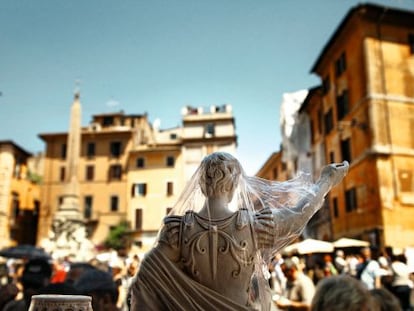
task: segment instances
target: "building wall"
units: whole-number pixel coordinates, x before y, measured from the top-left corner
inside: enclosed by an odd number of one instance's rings
[[[91,240],[98,245],[105,240],[111,228],[124,220],[130,224],[131,239],[135,240],[145,251],[152,246],[163,219],[175,203],[195,169],[206,154],[216,151],[225,151],[235,153],[237,140],[231,109],[222,107],[217,111],[188,111],[183,114],[183,126],[163,131],[148,122],[147,116],[129,115],[118,113],[93,116],[91,124],[82,130],[82,138],[81,153],[78,168],[78,177],[80,192],[80,209],[83,214],[86,208],[85,201],[87,197],[93,197],[92,212],[86,221]],[[42,190],[42,198],[45,207],[42,213],[41,221],[43,230],[39,235],[39,240],[47,236],[53,215],[59,206],[59,200],[66,183],[60,179],[60,170],[66,166],[66,160],[62,156],[62,146],[66,143],[67,133],[49,133],[39,135],[46,143],[46,148],[44,182]],[[122,176],[120,180],[112,180],[107,177],[111,165],[122,165]],[[110,157],[110,142],[119,141],[122,147],[119,157]],[[118,211],[111,211],[110,199],[115,195],[119,197]],[[86,180],[87,166],[94,166],[93,180]],[[88,156],[88,143],[95,143],[95,155]],[[174,160],[172,165],[167,165],[167,157]],[[145,184],[145,191],[141,187],[137,184]],[[170,183],[169,189],[166,183]]]
[[[321,96],[324,119],[324,142],[326,150],[326,159],[338,161],[349,160],[351,169],[342,184],[332,189],[328,199],[331,213],[333,237],[338,238],[344,236],[366,239],[376,246],[390,245],[401,248],[412,244],[414,238],[411,220],[414,216],[412,208],[414,188],[412,174],[414,170],[414,145],[412,137],[413,128],[414,76],[414,56],[410,54],[409,34],[414,34],[414,13],[404,13],[371,5],[365,6],[361,5],[360,9],[353,10],[345,18],[323,50],[313,69],[320,77],[323,83],[329,76],[330,86]],[[348,109],[342,117],[338,115],[340,107],[337,98],[344,90],[348,90]],[[346,67],[340,75],[335,75],[336,63],[345,54]],[[326,115],[332,110],[332,130],[327,132]],[[318,115],[314,108],[307,109],[313,123]],[[319,137],[315,130],[313,125],[314,137]],[[315,140],[314,145],[321,143]],[[349,149],[344,145],[347,141]]]
[[[28,161],[31,155],[12,141],[0,142],[0,248],[17,244],[33,244],[36,242],[34,236],[37,229],[37,214],[40,207],[40,195],[39,186],[30,179],[30,175],[28,169]]]
[[[83,128],[82,135],[81,154],[79,162],[77,175],[80,191],[79,201],[81,214],[85,212],[85,197],[92,197],[92,214],[88,221],[91,221],[91,239],[96,243],[102,242],[102,237],[106,237],[111,227],[117,225],[122,220],[126,220],[127,211],[126,192],[126,186],[127,180],[126,167],[128,152],[131,148],[132,140],[132,131],[100,131],[91,133],[90,128]],[[67,134],[57,135],[45,136],[46,144],[45,171],[42,192],[42,200],[45,204],[42,216],[42,231],[38,233],[40,240],[48,235],[52,219],[60,204],[66,181],[61,180],[61,170],[66,168],[66,158],[62,157],[62,146],[66,144]],[[119,180],[109,177],[111,165],[121,165],[123,171]],[[110,142],[121,142],[121,152],[119,156],[110,156]],[[87,144],[91,142],[95,143],[95,156],[87,156]],[[117,211],[111,211],[111,196],[115,196],[119,198]],[[86,171],[88,166],[93,166],[93,180],[87,180]],[[99,220],[99,225],[92,225]]]

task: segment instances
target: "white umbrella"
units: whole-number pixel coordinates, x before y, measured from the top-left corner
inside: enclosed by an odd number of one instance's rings
[[[341,238],[333,242],[334,247],[337,248],[356,247],[365,247],[370,245],[370,243],[366,241],[348,238]]]
[[[334,247],[332,243],[330,242],[323,241],[309,238],[297,243],[292,244],[286,247],[282,250],[286,253],[296,252],[300,254],[321,253],[329,253],[334,251]]]

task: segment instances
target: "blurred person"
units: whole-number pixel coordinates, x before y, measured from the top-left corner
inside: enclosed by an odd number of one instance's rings
[[[66,278],[67,270],[65,266],[61,260],[56,260],[54,261],[53,262],[53,270],[51,279],[51,283],[59,283],[64,282]]]
[[[381,272],[380,267],[378,261],[373,258],[371,249],[368,247],[364,247],[361,251],[362,261],[357,267],[357,276],[365,285],[369,289],[377,288],[381,288]]]
[[[8,283],[1,286],[0,287],[0,310],[3,310],[3,307],[8,303],[16,298],[19,292],[19,288],[13,283]]]
[[[286,278],[281,268],[281,264],[282,264],[284,260],[281,255],[280,253],[276,253],[273,258],[273,259],[270,264],[269,271],[271,275],[271,285],[270,287],[273,295],[282,295],[284,290],[286,286]]]
[[[347,271],[347,262],[345,258],[345,255],[343,250],[337,250],[335,254],[334,263],[336,269],[338,273],[339,274],[346,273]]]
[[[331,255],[327,254],[325,254],[323,258],[324,262],[324,269],[323,267],[325,277],[330,276],[337,275],[338,273],[338,272],[334,264],[333,264]]]
[[[73,284],[86,272],[90,270],[97,269],[92,264],[85,262],[74,262],[70,263],[69,269],[66,274],[65,281],[66,283]]]
[[[3,311],[27,311],[30,305],[31,299],[33,295],[39,294],[40,290],[50,284],[50,280],[52,273],[52,267],[46,259],[33,259],[28,261],[25,265],[22,273],[21,282],[23,289],[23,297],[20,299],[11,301],[4,306]]]
[[[128,285],[127,281],[126,270],[125,264],[122,258],[118,257],[110,262],[110,266],[112,275],[112,277],[118,289],[118,294],[119,292],[117,303],[117,308],[121,310],[128,310],[126,309],[127,289]]]
[[[370,306],[370,299],[368,290],[359,280],[347,275],[339,275],[335,276],[330,276],[325,278],[318,283],[316,290],[311,303],[310,311],[325,311],[329,310],[342,311],[371,311]]]
[[[411,289],[412,283],[410,279],[410,269],[406,263],[406,259],[404,254],[393,255],[393,259],[391,265],[391,269],[393,273],[393,277],[391,285],[391,291],[398,299],[401,305],[403,311],[412,310],[410,301]]]
[[[345,259],[347,263],[346,273],[354,277],[357,277],[357,267],[362,261],[362,257],[357,256],[356,254],[350,254],[346,256]],[[360,259],[360,257],[361,258],[361,262]]]
[[[381,286],[384,287],[389,290],[391,289],[392,283],[394,276],[394,274],[391,268],[390,264],[388,260],[385,256],[381,256],[378,258],[378,262],[380,267],[380,274]]]
[[[292,311],[297,310],[309,310],[313,296],[315,292],[315,287],[313,282],[308,276],[303,273],[303,268],[299,260],[296,260],[291,258],[287,258],[281,265],[281,268],[286,278],[286,289],[282,298],[275,301],[276,304],[279,309]]]
[[[48,285],[40,289],[38,294],[47,294],[66,295],[78,295],[79,293],[76,288],[72,284],[64,282],[54,282],[56,283],[51,283]]]
[[[398,300],[391,292],[384,288],[379,288],[370,290],[369,291],[371,299],[371,306],[372,304],[371,310],[374,311],[402,311],[402,309]]]
[[[86,295],[92,297],[92,307],[93,311],[120,311],[117,307],[117,302],[119,294],[117,286],[113,279],[111,274],[96,268],[88,270],[80,276],[74,284],[75,289],[76,288],[80,295]]]

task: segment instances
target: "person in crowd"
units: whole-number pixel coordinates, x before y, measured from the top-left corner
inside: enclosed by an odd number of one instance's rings
[[[336,275],[338,274],[338,272],[333,262],[332,263],[332,259],[331,255],[327,254],[325,254],[323,258],[324,260],[324,277]]]
[[[334,263],[336,269],[338,273],[338,274],[347,273],[348,271],[347,262],[345,258],[345,255],[343,250],[337,250],[335,254]]]
[[[0,310],[3,310],[3,307],[8,303],[16,298],[19,292],[19,288],[13,283],[8,283],[1,286],[0,287]]]
[[[389,290],[390,290],[392,285],[392,281],[394,277],[390,264],[386,256],[381,256],[378,258],[378,262],[380,267],[380,273],[381,287],[383,287]]]
[[[98,269],[89,269],[80,276],[74,284],[75,289],[76,288],[80,295],[86,295],[92,297],[92,307],[93,311],[120,311],[117,307],[117,302],[119,294],[117,286],[113,279],[111,274],[102,270]]]
[[[304,274],[302,268],[298,265],[301,264],[297,261],[291,259],[293,258],[288,258],[283,261],[281,268],[287,280],[286,285],[286,289],[283,297],[275,301],[276,304],[279,309],[292,311],[297,310],[308,310],[315,292],[315,287],[313,282],[308,276]]]
[[[112,275],[114,281],[117,286],[119,295],[118,296],[117,304],[117,308],[121,310],[126,310],[127,304],[126,305],[127,295],[127,286],[128,286],[127,282],[126,269],[125,264],[123,259],[119,257],[118,257],[110,262],[110,267]]]
[[[381,270],[378,261],[373,258],[371,249],[369,247],[365,247],[361,250],[362,260],[363,260],[357,267],[357,276],[365,285],[369,289],[377,288],[381,288]]]
[[[48,285],[40,289],[38,294],[48,294],[67,295],[78,295],[79,293],[75,287],[73,286],[75,285],[65,282],[54,282],[56,283],[51,283]]]
[[[71,262],[68,271],[65,278],[65,283],[72,284],[72,285],[86,272],[90,270],[97,269],[92,264],[85,262]]]
[[[370,295],[371,299],[371,310],[374,311],[402,311],[402,309],[398,300],[390,291],[385,288],[375,288],[377,289],[373,289],[369,290]]]
[[[65,281],[67,270],[62,260],[55,260],[53,263],[53,270],[51,279],[51,283],[60,283]]]
[[[310,311],[326,311],[330,310],[341,311],[372,311],[370,308],[370,298],[368,290],[360,281],[355,278],[348,275],[337,275],[324,278],[317,285],[315,293],[311,302]]]
[[[50,284],[50,280],[52,273],[52,266],[48,261],[48,259],[31,259],[25,264],[21,279],[21,283],[23,287],[23,295],[22,299],[15,300],[11,301],[4,306],[3,311],[27,311],[30,305],[31,299],[33,295],[39,294],[40,290]]]
[[[270,287],[273,295],[276,295],[281,296],[286,286],[286,278],[282,271],[281,266],[284,260],[282,257],[281,253],[277,252],[274,256],[272,260],[269,265],[269,271],[271,276],[270,281]]]
[[[412,283],[410,279],[410,269],[406,263],[406,259],[404,254],[397,254],[399,255],[394,255],[392,261],[391,265],[391,269],[393,273],[393,277],[391,285],[391,291],[398,299],[401,305],[403,311],[412,310],[410,302],[411,289]]]

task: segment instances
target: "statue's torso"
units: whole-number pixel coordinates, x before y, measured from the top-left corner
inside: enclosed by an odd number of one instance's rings
[[[170,228],[178,229],[172,222],[179,223],[179,238],[174,240],[178,242],[179,264],[185,273],[202,284],[241,304],[247,305],[249,288],[254,265],[254,256],[256,251],[252,223],[247,210],[241,210],[226,218],[214,220],[204,218],[193,212],[187,212],[182,218],[174,216],[170,219],[165,219],[166,225],[170,221]]]

